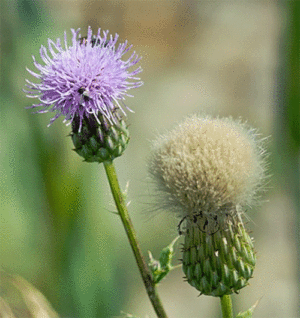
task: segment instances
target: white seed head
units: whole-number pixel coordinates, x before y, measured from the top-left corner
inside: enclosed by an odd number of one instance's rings
[[[180,213],[181,216],[192,215],[200,212],[209,216],[218,215],[237,206],[243,206],[252,204],[256,197],[264,178],[265,163],[263,150],[261,141],[257,139],[257,132],[240,121],[235,121],[231,118],[192,117],[188,118],[167,134],[158,138],[154,144],[152,156],[149,165],[150,172],[158,183],[158,189],[162,196],[162,207]]]

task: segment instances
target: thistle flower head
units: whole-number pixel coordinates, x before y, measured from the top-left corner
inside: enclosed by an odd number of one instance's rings
[[[222,118],[198,117],[194,116],[187,119],[168,134],[159,138],[156,142],[150,162],[150,172],[157,182],[163,205],[168,210],[172,209],[182,217],[178,226],[179,234],[183,234],[185,238],[183,246],[182,268],[189,283],[203,294],[220,297],[238,291],[248,284],[248,280],[252,277],[256,259],[252,240],[245,228],[241,217],[244,206],[253,202],[264,179],[264,151],[255,131],[239,121],[234,121],[230,118]],[[186,231],[181,230],[184,222]]]
[[[117,121],[116,110],[120,109],[124,112],[120,104],[128,95],[128,90],[138,87],[143,84],[136,75],[142,71],[140,67],[129,72],[130,67],[135,65],[140,59],[134,51],[127,60],[121,60],[122,56],[130,50],[132,46],[127,46],[127,40],[117,46],[118,35],[108,35],[108,31],[100,32],[100,27],[94,36],[89,26],[86,38],[81,37],[78,30],[71,29],[72,33],[71,45],[68,44],[66,32],[65,32],[63,45],[59,38],[54,42],[48,38],[48,49],[41,45],[40,54],[43,64],[38,63],[33,55],[33,63],[37,70],[36,72],[27,69],[30,74],[40,80],[38,84],[27,80],[26,91],[28,97],[38,98],[40,102],[28,108],[42,107],[36,113],[57,112],[50,122],[50,126],[59,116],[65,116],[65,121],[73,122],[74,118],[79,122],[79,131],[81,130],[82,122],[85,117],[93,116],[98,121],[99,114],[113,124]]]
[[[253,203],[259,191],[264,175],[264,166],[263,151],[254,129],[250,129],[244,124],[229,118],[216,118],[191,116],[166,135],[162,136],[155,142],[149,170],[157,182],[165,206],[175,210],[183,217],[189,214],[202,213],[207,216],[218,215],[219,218],[225,212],[238,205],[244,206]]]

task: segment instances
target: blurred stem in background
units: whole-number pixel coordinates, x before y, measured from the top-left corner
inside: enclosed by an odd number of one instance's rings
[[[298,283],[300,280],[300,230],[299,226],[300,222],[300,186],[299,182],[300,174],[299,164],[300,146],[300,1],[281,1],[282,16],[286,16],[286,24],[282,29],[280,48],[279,67],[277,81],[277,117],[275,120],[276,127],[274,132],[276,149],[276,167],[278,180],[283,193],[291,198],[296,215],[295,216],[296,224],[294,229],[297,242],[298,262]]]

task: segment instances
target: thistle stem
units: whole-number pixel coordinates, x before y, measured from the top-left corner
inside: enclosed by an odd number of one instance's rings
[[[130,218],[128,212],[124,197],[121,191],[118,180],[115,168],[113,162],[107,161],[104,164],[105,169],[110,186],[117,209],[120,216],[133,252],[149,298],[156,313],[159,318],[167,318],[167,314],[166,314],[159,297],[152,277],[151,273],[148,268],[143,257],[141,250],[138,244],[135,232]]]
[[[232,304],[231,297],[230,295],[225,295],[221,297],[220,296],[222,311],[222,317],[225,318],[233,318]]]

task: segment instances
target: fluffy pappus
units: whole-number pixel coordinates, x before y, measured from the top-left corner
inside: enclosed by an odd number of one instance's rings
[[[153,144],[152,154],[149,163],[149,171],[156,183],[160,207],[174,212],[181,218],[191,218],[196,215],[201,215],[201,219],[212,220],[221,220],[239,212],[241,207],[255,203],[265,183],[266,171],[266,152],[264,146],[264,140],[260,138],[256,129],[251,128],[240,120],[234,120],[230,118],[223,118],[201,117],[194,115],[186,119],[165,135],[160,136]]]

